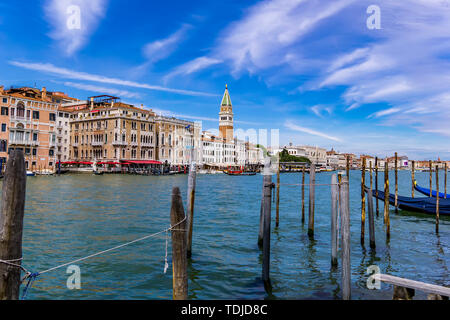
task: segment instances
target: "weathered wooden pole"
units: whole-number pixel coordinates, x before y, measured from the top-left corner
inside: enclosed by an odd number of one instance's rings
[[[262,248],[263,242],[264,223],[264,179],[263,177],[262,192],[261,197],[260,216],[260,221],[258,237],[258,244],[259,248]]]
[[[349,181],[350,164],[350,158],[347,154],[346,161],[346,174],[348,178]]]
[[[412,198],[414,198],[415,184],[415,162],[413,159],[412,163],[411,174],[412,184],[412,188],[411,190],[412,194]]]
[[[280,166],[278,166],[277,175],[276,195],[276,227],[280,226],[279,225],[279,213],[280,195]]]
[[[189,259],[192,255],[192,245],[193,225],[195,197],[196,179],[196,165],[194,161],[190,166],[188,178],[187,205],[187,224],[188,228],[187,247],[187,256]]]
[[[444,199],[448,198],[447,197],[447,162],[445,162],[444,167]]]
[[[375,181],[376,199],[376,212],[377,218],[379,215],[379,208],[378,191],[378,159],[376,156],[375,161]]]
[[[302,170],[302,219],[301,217],[302,225],[305,221],[305,167],[303,167]]]
[[[313,237],[314,235],[314,220],[315,198],[315,164],[311,164],[310,168],[309,185],[309,214],[308,229],[308,233],[309,237]]]
[[[264,217],[263,240],[263,261],[262,276],[265,288],[267,291],[271,291],[270,274],[270,244],[271,222],[271,198],[272,194],[271,191],[273,187],[271,175],[264,175],[263,183],[264,187],[264,196],[263,211]]]
[[[338,213],[337,215],[338,207],[338,199],[339,187],[337,183],[337,179],[336,174],[333,174],[331,180],[331,248],[332,246],[331,255],[331,266],[337,266],[338,262],[337,254],[338,250],[338,223],[337,219]]]
[[[349,189],[348,176],[342,178],[342,182],[339,189],[340,191],[340,209],[341,226],[342,260],[342,281],[341,285],[342,289],[342,298],[345,300],[349,300],[351,297],[351,277],[350,254],[350,219],[349,196]]]
[[[389,207],[389,176],[388,163],[386,160],[385,165],[385,174],[384,195],[384,222],[386,225],[386,235],[389,240],[390,236],[390,228]]]
[[[440,200],[439,193],[439,169],[437,164],[436,166],[436,170],[435,174],[436,178],[436,233],[440,232],[439,231],[439,198]]]
[[[429,177],[429,185],[430,183],[429,190],[429,197],[432,197],[432,162],[433,161],[429,160],[429,168],[430,172]]]
[[[188,296],[188,287],[187,264],[187,238],[185,230],[186,230],[186,219],[183,206],[182,199],[179,188],[175,186],[172,191],[172,199],[170,215],[171,225],[174,228],[171,230],[172,242],[173,288],[173,300],[187,300]]]
[[[16,149],[11,151],[7,164],[2,189],[1,209],[0,222],[0,259],[4,261],[11,261],[17,265],[21,265],[22,251],[22,242],[23,224],[25,200],[26,186],[26,171],[23,150]],[[21,276],[21,269],[16,266],[0,263],[0,300],[15,300],[19,299]]]
[[[361,169],[361,232],[360,241],[362,245],[364,244],[365,232],[365,206],[366,208],[365,201],[365,176],[366,162],[366,158],[364,157],[362,158]]]
[[[373,203],[372,188],[368,188],[370,189],[366,189],[368,197],[368,205],[369,225],[369,232],[370,246],[371,248],[375,248],[375,231],[374,220]]]
[[[394,199],[395,210],[396,214],[398,211],[398,155],[396,151],[395,153],[395,201]]]

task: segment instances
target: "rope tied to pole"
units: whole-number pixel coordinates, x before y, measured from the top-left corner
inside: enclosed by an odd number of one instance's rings
[[[78,262],[118,249],[147,239],[161,234],[166,233],[166,249],[165,262],[164,273],[166,273],[168,266],[168,262],[167,258],[168,252],[168,231],[187,231],[184,229],[174,229],[179,225],[185,221],[186,221],[187,217],[186,216],[176,224],[168,228],[152,234],[130,241],[96,253],[53,267],[40,272],[31,272],[26,269],[22,266],[17,264],[11,263],[11,261],[18,261],[22,260],[22,258],[10,260],[0,260],[0,263],[2,263],[16,267],[17,267],[24,271],[26,274],[22,281],[28,280],[22,294],[22,300],[25,300],[29,291],[37,277],[45,273],[56,270],[65,266]]]

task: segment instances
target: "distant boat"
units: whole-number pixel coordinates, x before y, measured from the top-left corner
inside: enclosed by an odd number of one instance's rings
[[[35,172],[29,171],[27,169],[26,174],[28,176],[35,176],[36,175]]]
[[[94,171],[94,175],[102,175],[105,173],[102,171]]]

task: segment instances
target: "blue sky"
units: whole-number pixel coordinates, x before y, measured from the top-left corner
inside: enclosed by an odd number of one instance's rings
[[[50,0],[12,2],[0,0],[0,83],[6,86],[46,86],[48,90],[65,92],[80,99],[103,93],[120,96],[124,101],[188,119],[202,120],[204,129],[217,128],[219,105],[226,82],[229,88],[235,112],[235,127],[243,129],[280,129],[280,143],[311,144],[344,152],[367,153],[383,157],[398,152],[417,159],[450,159],[447,143],[450,133],[450,0],[365,1],[359,0],[176,1]],[[368,29],[366,20],[372,15],[366,10],[373,3],[380,8],[380,29]],[[70,29],[66,25],[71,13],[66,10],[73,5],[80,7],[80,28]]]

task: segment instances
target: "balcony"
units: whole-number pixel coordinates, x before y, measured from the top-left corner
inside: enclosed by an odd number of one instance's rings
[[[130,145],[133,146],[138,146],[138,142],[130,142]]]
[[[129,144],[125,141],[113,141],[112,144],[116,146],[126,146]]]
[[[37,141],[29,140],[25,140],[11,139],[13,140],[9,140],[9,144],[12,145],[19,145],[34,146],[38,146],[39,144],[39,142]]]
[[[104,144],[104,142],[102,141],[95,141],[90,144],[93,144],[91,145],[95,147],[98,146],[103,146]]]
[[[24,116],[11,115],[10,117],[10,121],[17,121],[29,123],[31,122],[31,119]]]
[[[141,142],[140,146],[143,147],[154,147],[154,145],[155,144],[151,143],[146,142],[148,143]]]
[[[79,145],[79,143],[72,143],[73,148],[74,147],[78,147]]]

